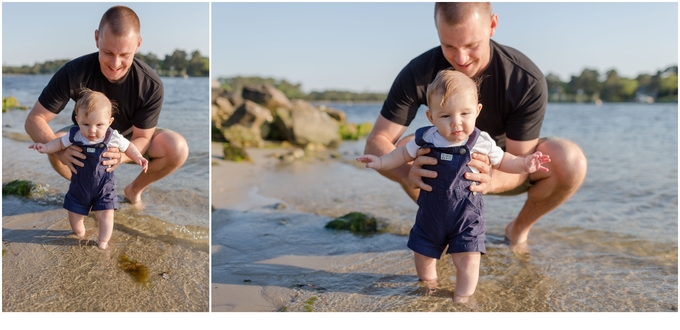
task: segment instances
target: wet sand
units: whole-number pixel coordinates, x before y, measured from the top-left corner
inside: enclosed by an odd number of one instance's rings
[[[212,202],[215,209],[212,215],[212,311],[360,312],[375,311],[541,312],[650,311],[677,312],[677,246],[646,241],[627,236],[578,228],[564,227],[545,221],[534,226],[530,240],[530,255],[516,256],[503,241],[502,232],[512,214],[516,214],[524,197],[485,197],[485,202],[495,205],[487,215],[487,254],[483,258],[474,305],[453,305],[451,294],[455,283],[454,269],[448,257],[443,257],[437,265],[440,283],[436,292],[428,292],[417,280],[411,252],[405,245],[417,206],[405,196],[396,184],[357,164],[353,160],[363,147],[362,141],[343,144],[335,159],[324,153],[288,164],[270,156],[285,152],[277,149],[248,149],[254,162],[234,163],[221,160],[221,146],[213,142]],[[363,236],[323,228],[328,221],[351,211],[370,212],[380,219],[385,233]]]
[[[44,189],[28,198],[4,194],[2,202],[2,312],[70,312],[77,311],[120,312],[148,312],[167,311],[190,312],[209,312],[209,236],[207,227],[195,225],[201,212],[206,213],[203,219],[207,223],[207,201],[202,206],[195,203],[182,207],[183,202],[201,200],[199,193],[177,189],[168,191],[164,186],[167,182],[149,187],[143,196],[148,205],[140,212],[123,199],[123,182],[129,182],[138,169],[123,164],[117,171],[117,185],[119,208],[115,213],[113,234],[108,249],[102,252],[93,244],[98,234],[94,213],[85,219],[88,240],[80,241],[73,233],[68,222],[67,211],[62,208],[63,197],[69,183],[51,170],[45,156],[28,150],[25,134],[11,134],[3,129],[3,183],[17,179],[32,180]],[[140,282],[121,267],[120,258],[123,256],[146,267],[148,276]]]

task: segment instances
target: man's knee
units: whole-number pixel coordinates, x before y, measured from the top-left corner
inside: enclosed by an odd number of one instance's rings
[[[164,157],[176,163],[183,164],[188,157],[189,149],[188,145],[184,137],[173,131],[167,130],[163,130],[153,139],[149,148],[149,158],[159,158]]]
[[[537,150],[550,156],[551,160],[549,167],[553,175],[557,176],[564,184],[580,186],[585,178],[587,167],[587,160],[581,148],[573,142],[562,138],[549,138],[538,145]]]

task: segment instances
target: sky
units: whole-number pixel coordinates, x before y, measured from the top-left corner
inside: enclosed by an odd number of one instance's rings
[[[335,89],[355,91],[387,92],[398,72],[414,57],[439,44],[433,20],[433,4],[429,2],[328,3],[194,2],[146,3],[127,3],[141,18],[143,43],[139,51],[144,54],[151,52],[162,58],[177,49],[191,52],[198,49],[204,57],[210,53],[212,77],[251,76],[271,77],[301,84],[304,91]],[[620,76],[633,78],[642,73],[654,73],[678,62],[678,6],[677,2],[651,3],[547,3],[525,2],[521,3],[493,2],[493,11],[499,15],[499,24],[493,39],[502,44],[518,49],[532,59],[543,72],[556,74],[562,81],[568,81],[572,75],[578,76],[586,68],[597,70],[603,76],[609,69],[616,69]],[[94,32],[104,11],[116,3],[12,3],[2,2],[2,64],[16,66],[57,59],[70,59],[95,51]],[[212,30],[209,20],[211,6]]]
[[[399,71],[414,57],[439,44],[433,19],[433,3],[212,3],[212,77],[253,76],[271,77],[301,84],[304,91],[335,89],[356,91],[387,92]],[[518,49],[534,61],[543,72],[556,74],[562,81],[569,81],[572,76],[578,76],[585,68],[597,70],[602,75],[614,68],[620,76],[633,78],[642,73],[652,74],[678,63],[678,4],[674,2],[656,3],[492,3],[493,11],[499,15],[499,25],[492,39],[502,44]]]
[[[186,51],[189,55],[197,49],[203,56],[209,55],[209,3],[114,3],[108,2],[80,3],[14,3],[2,2],[2,65],[16,66],[27,65],[58,59],[73,59],[83,55],[97,51],[94,38],[94,33],[104,12],[113,5],[122,4],[132,8],[140,18],[142,42],[139,52],[145,54],[152,52],[162,59],[166,55],[170,55],[177,49]]]

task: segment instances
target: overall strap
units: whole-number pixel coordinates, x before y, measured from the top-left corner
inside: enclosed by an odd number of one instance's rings
[[[477,139],[479,136],[481,132],[478,128],[475,127],[473,131],[468,138],[466,145],[468,148],[468,149],[472,150],[472,149],[476,143]]]
[[[106,130],[105,138],[102,143],[107,146],[110,141],[111,137],[113,133],[113,129],[110,127]]]
[[[75,142],[75,138],[74,140],[76,133],[80,130],[79,126],[75,125],[71,127],[69,131],[69,140],[73,145]]]
[[[415,133],[415,143],[419,146],[421,147],[425,145],[426,143],[423,138],[424,133],[429,129],[433,127],[434,126],[425,126],[427,127],[422,127],[417,129]]]

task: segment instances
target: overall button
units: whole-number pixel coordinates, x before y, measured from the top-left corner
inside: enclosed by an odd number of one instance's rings
[[[466,149],[462,148],[461,148],[459,152],[461,155],[462,155],[466,154]]]

